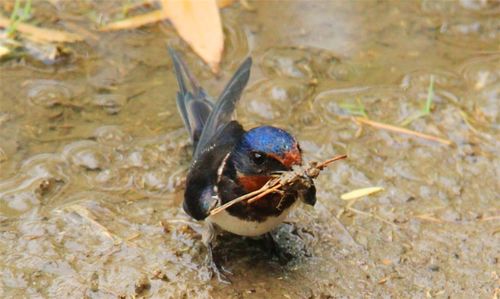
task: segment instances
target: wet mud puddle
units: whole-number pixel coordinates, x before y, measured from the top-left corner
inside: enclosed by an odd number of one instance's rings
[[[40,24],[68,30],[83,28],[88,34],[83,42],[68,45],[68,58],[46,65],[28,52],[0,63],[0,298],[124,297],[181,298],[333,298],[386,297],[409,298],[493,298],[499,294],[500,202],[499,118],[500,68],[499,5],[493,1],[338,2],[291,2],[285,7],[276,2],[251,2],[253,9],[237,3],[221,11],[227,43],[220,74],[218,78],[186,47],[169,24],[157,24],[134,30],[106,33],[95,32],[96,21],[108,18],[120,3],[109,1],[34,1],[34,15]],[[198,233],[187,224],[188,219],[181,209],[183,181],[191,157],[188,139],[175,106],[176,82],[165,49],[166,40],[182,52],[198,78],[212,95],[216,95],[241,61],[250,53],[254,59],[251,81],[238,108],[238,118],[247,128],[266,123],[287,128],[300,140],[306,159],[321,160],[345,152],[350,158],[327,169],[317,182],[318,205],[299,209],[273,233],[290,260],[283,262],[268,255],[261,241],[223,234],[216,252],[225,268],[233,272],[231,287],[217,284],[204,264],[205,252]],[[340,200],[341,193],[369,186],[383,186],[384,192],[350,201]],[[360,122],[356,118],[432,135],[449,142],[437,142]],[[433,93],[429,111],[425,111],[431,79]],[[1,11],[7,16],[8,4]]]

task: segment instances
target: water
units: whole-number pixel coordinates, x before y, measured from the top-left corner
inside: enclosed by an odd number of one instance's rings
[[[500,36],[499,21],[500,6],[494,1],[462,1],[368,2],[325,1],[309,2],[251,2],[255,12],[236,4],[222,11],[227,46],[218,78],[185,46],[168,23],[129,31],[99,34],[94,20],[111,18],[110,11],[124,4],[110,1],[35,1],[35,18],[43,25],[87,31],[85,43],[66,45],[71,55],[65,61],[47,65],[30,56],[0,63],[0,297],[100,297],[138,296],[170,298],[245,297],[276,298],[383,297],[469,297],[492,298],[498,285],[498,260],[500,256],[499,151]],[[204,263],[205,251],[198,233],[186,223],[190,220],[181,210],[184,177],[190,160],[189,141],[175,107],[176,82],[165,48],[166,42],[181,51],[197,77],[212,95],[216,95],[246,55],[254,57],[251,81],[238,107],[238,119],[247,127],[270,123],[290,130],[299,139],[307,160],[322,160],[340,153],[349,153],[349,159],[333,165],[317,180],[318,202],[314,208],[302,207],[274,233],[281,247],[292,259],[285,264],[268,255],[262,241],[223,235],[216,252],[234,283],[228,287],[209,279],[209,272]],[[398,125],[424,107],[431,75],[435,78],[435,94],[431,113],[410,123],[407,128],[453,141],[451,146],[356,124],[345,105],[362,105],[371,120]],[[351,202],[341,201],[340,194],[367,186],[383,186],[386,191]],[[53,25],[54,13],[60,20]]]

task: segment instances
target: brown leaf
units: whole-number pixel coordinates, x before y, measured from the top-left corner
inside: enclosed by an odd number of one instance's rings
[[[222,26],[218,8],[216,0],[162,0],[162,6],[165,16],[168,16],[179,34],[193,49],[211,68],[214,73],[218,72],[224,44]]]
[[[161,9],[159,10],[154,10],[150,12],[135,16],[130,17],[122,20],[106,24],[99,28],[99,31],[111,31],[129,29],[133,29],[137,28],[164,20],[168,19],[168,11]],[[219,8],[223,8],[231,5],[235,0],[217,0],[217,4]],[[135,4],[138,5],[143,5],[148,2],[147,2]]]

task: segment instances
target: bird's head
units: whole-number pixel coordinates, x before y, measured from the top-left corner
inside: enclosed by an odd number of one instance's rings
[[[270,179],[271,175],[277,172],[291,170],[293,165],[302,165],[302,159],[301,151],[296,139],[287,132],[281,129],[270,126],[261,126],[252,129],[245,133],[235,147],[232,153],[231,158],[237,172],[238,179],[245,189],[250,192],[261,187]]]

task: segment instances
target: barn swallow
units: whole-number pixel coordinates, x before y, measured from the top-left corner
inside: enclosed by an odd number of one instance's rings
[[[316,201],[316,191],[314,183],[308,184],[307,190],[294,190],[281,194],[277,193],[271,194],[251,204],[242,201],[215,215],[210,215],[211,210],[236,198],[260,188],[277,173],[291,170],[293,166],[302,164],[302,152],[296,139],[285,130],[267,125],[256,127],[246,131],[241,124],[232,118],[235,107],[249,79],[252,58],[245,59],[223,90],[217,102],[213,103],[210,98],[191,73],[184,62],[173,49],[169,48],[178,82],[177,105],[185,126],[190,134],[193,145],[193,158],[187,177],[183,205],[183,210],[195,220],[204,220],[207,230],[203,237],[203,241],[208,248],[208,263],[221,282],[226,280],[213,260],[212,253],[212,242],[216,235],[216,228],[243,236],[258,236],[266,234],[273,239],[269,232],[281,223],[295,204],[300,200],[310,205],[314,205]]]

